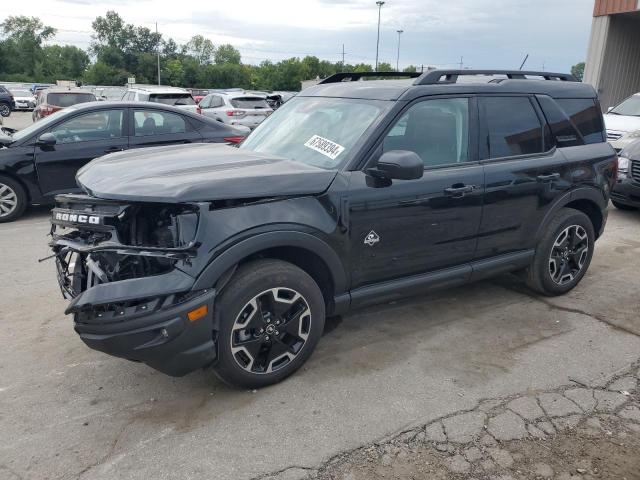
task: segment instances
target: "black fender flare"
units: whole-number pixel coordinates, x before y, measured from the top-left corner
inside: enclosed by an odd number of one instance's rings
[[[602,213],[604,218],[606,218],[606,211],[608,200],[599,189],[584,186],[574,189],[564,193],[561,197],[559,197],[548,211],[539,226],[536,232],[536,243],[540,241],[546,230],[547,226],[551,220],[557,213],[561,209],[570,203],[577,200],[586,200],[595,204]],[[602,232],[596,232],[597,235]]]
[[[347,286],[347,279],[344,267],[337,253],[325,242],[312,234],[291,230],[289,231],[276,231],[261,233],[241,241],[231,246],[215,257],[211,261],[197,278],[192,290],[211,288],[225,272],[244,259],[251,255],[270,248],[279,247],[296,247],[305,249],[315,254],[323,260],[329,271],[334,285],[335,294],[345,293]]]

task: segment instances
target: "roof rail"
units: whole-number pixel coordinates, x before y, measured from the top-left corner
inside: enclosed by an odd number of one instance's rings
[[[488,75],[504,75],[509,79],[525,79],[529,76],[538,76],[548,80],[553,80],[577,82],[577,78],[573,74],[568,74],[548,72],[531,71],[511,70],[432,70],[425,73],[415,80],[414,85],[427,85],[443,83],[456,83],[459,76]]]
[[[357,81],[366,77],[398,77],[415,78],[420,77],[421,73],[419,72],[344,72],[337,73],[326,78],[319,82],[319,84],[337,83],[345,81]]]

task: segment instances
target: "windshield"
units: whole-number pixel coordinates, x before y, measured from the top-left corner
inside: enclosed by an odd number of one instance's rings
[[[47,116],[40,120],[13,134],[12,137],[14,141],[19,141],[28,137],[33,134],[40,129],[58,121],[61,118],[66,115],[74,109],[70,108],[65,110],[60,110],[52,114]]]
[[[296,97],[274,112],[268,119],[261,123],[243,143],[240,148],[282,157],[326,169],[334,169],[348,157],[356,143],[371,124],[376,120],[387,107],[388,102],[369,100],[317,97]]]
[[[67,107],[81,103],[91,102],[96,100],[95,96],[91,93],[49,93],[46,99],[46,103],[50,105],[63,107]]]
[[[268,104],[264,98],[258,97],[238,97],[230,100],[231,105],[236,108],[249,109],[266,109],[270,108]]]
[[[151,94],[149,100],[151,102],[161,103],[167,105],[177,106],[184,105],[194,105],[196,104],[192,97],[190,93],[174,93],[170,94]]]
[[[635,116],[640,116],[640,95],[635,95],[628,98],[621,103],[617,106],[612,109],[609,113],[620,115]]]

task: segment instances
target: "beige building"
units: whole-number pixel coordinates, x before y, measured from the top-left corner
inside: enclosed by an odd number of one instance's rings
[[[598,91],[603,109],[613,106],[632,94],[640,91],[640,0],[595,0],[593,19],[585,70],[584,81],[594,86]]]

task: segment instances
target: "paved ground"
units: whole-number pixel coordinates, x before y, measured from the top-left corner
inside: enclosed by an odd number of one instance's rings
[[[31,124],[32,124],[32,112],[28,111],[20,111],[16,112],[12,112],[10,116],[3,119],[3,126],[12,128],[17,129],[22,129]]]
[[[264,478],[291,479],[328,472],[326,462],[339,455],[402,432],[418,430],[444,417],[455,418],[459,412],[477,412],[480,400],[539,396],[544,392],[564,394],[569,386],[603,385],[613,376],[626,372],[640,357],[639,279],[640,253],[640,213],[613,211],[605,236],[598,244],[591,270],[578,288],[564,298],[546,299],[531,294],[509,276],[399,303],[372,308],[333,321],[308,366],[284,383],[255,392],[229,389],[204,370],[175,380],[150,369],[89,350],[76,337],[55,284],[53,263],[36,261],[46,255],[47,209],[38,209],[16,223],[0,225],[0,249],[3,267],[0,277],[0,423],[0,479],[239,479]],[[471,416],[459,418],[445,442],[461,449],[489,419]],[[514,416],[502,420],[522,425]]]

